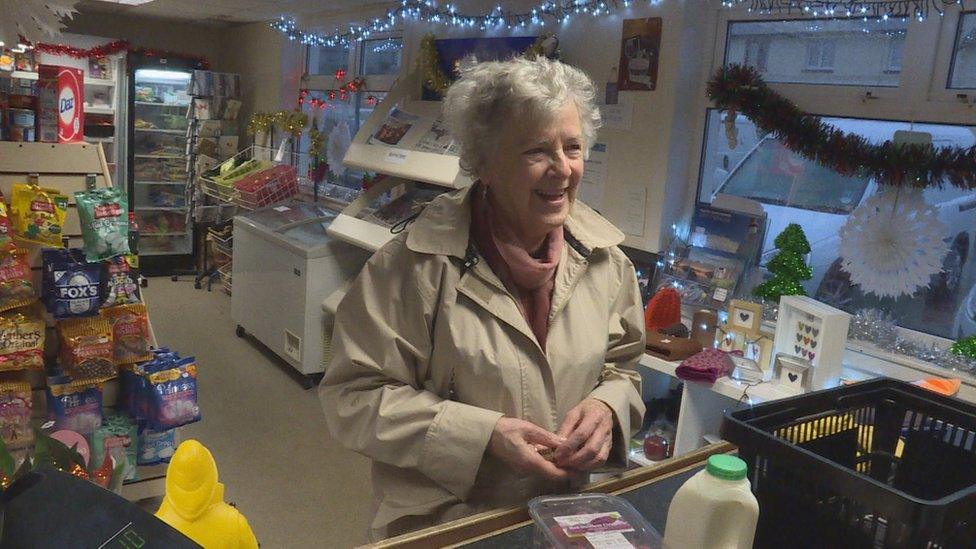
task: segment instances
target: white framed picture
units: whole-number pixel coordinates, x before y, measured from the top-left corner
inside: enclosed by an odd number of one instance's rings
[[[773,381],[778,384],[783,388],[797,394],[804,393],[811,390],[812,376],[812,364],[807,360],[796,356],[785,354],[777,354],[775,358],[773,369]]]
[[[843,355],[850,321],[850,314],[805,296],[784,296],[780,298],[779,312],[773,350],[774,357],[780,354],[796,356],[810,363],[810,389],[816,390],[835,386],[839,382]]]

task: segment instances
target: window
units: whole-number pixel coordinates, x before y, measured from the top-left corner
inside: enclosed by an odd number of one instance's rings
[[[846,177],[793,153],[772,136],[765,135],[741,115],[735,120],[737,139],[729,140],[723,113],[713,109],[708,112],[699,186],[699,202],[711,203],[720,193],[753,199],[761,203],[770,219],[763,250],[763,262],[775,253],[774,238],[791,222],[799,223],[807,234],[812,249],[809,260],[815,276],[805,284],[808,295],[852,313],[864,308],[880,308],[893,315],[900,326],[952,339],[976,334],[976,191],[965,191],[951,186],[925,190],[923,195],[927,203],[937,208],[940,220],[945,228],[944,240],[949,251],[944,258],[942,272],[932,276],[929,286],[919,290],[913,295],[881,299],[864,293],[839,266],[839,232],[851,211],[879,190],[879,182],[864,177]],[[845,132],[859,134],[870,142],[877,143],[892,139],[897,129],[931,133],[933,145],[967,147],[976,145],[976,127],[944,124],[927,124],[838,117],[823,120]]]
[[[892,71],[893,54],[899,65],[908,23],[897,19],[866,19],[845,19],[758,21],[729,21],[724,62],[752,65],[762,72],[765,81],[773,83],[856,85],[895,87],[899,84],[898,71]]]
[[[963,13],[960,19],[953,55],[949,81],[949,88],[976,88],[976,12]]]
[[[765,72],[767,67],[769,40],[767,37],[751,37],[746,40],[745,47],[745,64],[750,65],[760,72]]]
[[[386,39],[367,40],[363,42],[362,49],[360,75],[397,75],[400,71],[403,43],[401,38],[384,38]]]
[[[340,70],[344,70],[348,71],[350,64],[350,49],[348,45],[342,45],[331,47],[308,47],[308,64],[307,68],[310,75],[333,75]]]
[[[835,46],[834,41],[830,39],[812,39],[807,41],[806,46],[806,65],[805,70],[810,71],[833,71]]]
[[[888,63],[887,72],[892,73],[901,73],[902,59],[905,41],[904,35],[892,39],[889,44]]]

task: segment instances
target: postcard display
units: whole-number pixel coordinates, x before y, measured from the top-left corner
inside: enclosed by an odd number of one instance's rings
[[[766,217],[701,205],[697,205],[686,237],[674,237],[659,265],[655,288],[671,286],[679,292],[683,306],[690,311],[706,308],[718,310],[727,308],[744,280],[750,276],[758,262],[766,224]]]
[[[195,70],[190,80],[188,92],[192,102],[187,114],[189,121],[186,147],[188,183],[190,206],[189,216],[197,223],[217,222],[229,218],[235,211],[235,206],[220,202],[204,194],[196,183],[197,176],[211,169],[221,162],[237,154],[239,146],[239,130],[237,121],[241,105],[241,75],[200,70]]]

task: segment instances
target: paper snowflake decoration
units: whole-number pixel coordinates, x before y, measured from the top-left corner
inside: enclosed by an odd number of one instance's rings
[[[9,48],[15,47],[20,41],[19,35],[23,35],[26,39],[35,42],[48,38],[53,38],[59,35],[64,27],[63,20],[67,18],[71,18],[76,11],[74,7],[78,0],[0,0],[0,40]]]
[[[352,139],[348,125],[345,121],[340,121],[331,131],[328,138],[326,157],[329,169],[336,177],[341,177],[347,169],[343,166],[342,161],[351,143]]]
[[[940,272],[947,247],[942,238],[945,228],[938,218],[939,210],[926,204],[919,190],[889,190],[871,197],[852,212],[840,232],[840,247],[843,270],[850,274],[851,280],[862,288],[865,293],[873,293],[879,297],[909,295],[930,283],[931,276]]]

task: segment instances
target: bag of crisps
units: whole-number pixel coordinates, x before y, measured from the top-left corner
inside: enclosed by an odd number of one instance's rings
[[[14,232],[16,237],[22,241],[52,247],[62,247],[63,227],[69,199],[57,190],[26,184],[14,184],[13,188],[11,206],[14,222]]]
[[[151,346],[151,337],[147,312],[144,304],[123,305],[109,308],[103,308],[100,313],[109,321],[112,327],[113,341],[113,359],[117,365],[128,364],[152,360],[154,356]]]
[[[31,445],[33,441],[33,433],[30,422],[32,403],[32,397],[31,388],[23,373],[5,373],[0,375],[0,437],[9,449],[21,448]]]
[[[45,322],[39,306],[34,306],[0,313],[0,370],[43,369],[44,363]]]
[[[71,318],[60,321],[58,326],[61,346],[60,357],[62,368],[75,379],[80,379],[104,381],[117,376],[117,369],[113,360],[112,328],[108,320],[101,315],[91,317]]]
[[[0,252],[0,311],[4,311],[30,304],[36,299],[36,295],[32,280],[28,249],[15,248],[10,250]]]
[[[8,212],[7,206],[4,200],[2,193],[0,193],[0,250],[6,250],[11,249],[14,245],[12,239],[11,221]]]

